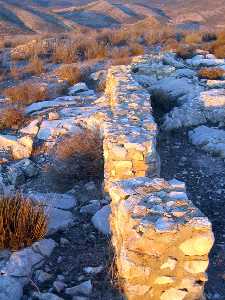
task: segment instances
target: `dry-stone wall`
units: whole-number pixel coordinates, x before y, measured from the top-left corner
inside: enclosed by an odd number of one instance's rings
[[[119,181],[111,184],[109,189],[112,202],[112,209],[111,224],[113,235],[113,243],[117,256],[117,266],[118,270],[126,296],[130,300],[184,300],[193,300],[202,299],[204,284],[207,279],[205,272],[208,266],[208,254],[213,244],[214,240],[209,220],[188,200],[185,191],[185,187],[183,183],[176,180],[172,180],[168,182],[159,178],[151,179],[146,177],[136,178],[137,179]]]
[[[109,121],[105,123],[103,144],[105,164],[105,189],[111,197],[111,225],[113,245],[115,249],[118,272],[127,300],[198,300],[203,299],[204,284],[207,279],[206,270],[208,266],[208,255],[214,241],[211,224],[207,218],[189,201],[185,192],[185,184],[174,180],[168,182],[157,177],[160,171],[160,164],[156,149],[157,126],[152,115],[151,101],[149,93],[133,77],[134,66],[127,66],[111,67],[108,73],[106,89],[106,98],[108,102],[110,113]],[[166,77],[172,70],[169,66],[161,67],[159,78]],[[142,61],[141,66],[145,73],[149,65]],[[140,63],[138,67],[140,73]]]
[[[149,93],[138,84],[133,78],[131,74],[131,67],[120,66],[111,68],[108,73],[106,89],[106,95],[109,102],[112,115],[110,121],[105,129],[103,142],[105,163],[105,186],[107,191],[108,182],[124,179],[148,175],[149,176],[159,175],[159,160],[156,149],[156,144],[157,126],[152,115],[152,111]]]

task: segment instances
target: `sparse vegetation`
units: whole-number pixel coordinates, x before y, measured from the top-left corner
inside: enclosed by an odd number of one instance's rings
[[[48,93],[45,87],[38,84],[33,83],[29,82],[25,82],[16,86],[8,88],[4,90],[4,94],[9,100],[9,102],[19,107],[23,107],[24,105],[28,105],[35,102],[45,100],[48,98]]]
[[[85,129],[78,133],[77,133],[72,136],[64,138],[61,142],[58,143],[56,151],[56,159],[58,160],[57,167],[57,171],[65,178],[78,178],[97,177],[102,173],[103,161],[102,163],[103,155],[102,144],[102,140],[100,136],[100,131],[96,130]]]
[[[195,50],[194,48],[187,45],[181,45],[181,47],[180,45],[176,51],[177,58],[178,57],[184,59],[191,59],[195,54]]]
[[[203,68],[199,70],[198,74],[199,78],[204,79],[209,79],[213,80],[222,79],[224,77],[225,73],[225,71],[222,69],[218,67],[216,68]]]
[[[19,127],[23,122],[25,118],[23,113],[22,110],[17,110],[19,109],[7,107],[1,111],[0,126],[0,130],[4,129],[9,128]]]
[[[17,250],[31,245],[32,243],[41,239],[44,237],[47,231],[47,218],[42,207],[34,206],[31,201],[22,197],[21,195],[17,194],[16,196],[5,198],[0,198],[0,249],[6,249]]]

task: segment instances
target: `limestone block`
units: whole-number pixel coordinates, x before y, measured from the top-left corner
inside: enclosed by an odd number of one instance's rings
[[[166,290],[162,295],[160,298],[160,300],[182,300],[186,297],[187,293],[188,292],[180,290],[173,288],[169,288],[171,289]]]
[[[214,237],[211,231],[197,236],[187,240],[182,243],[179,247],[185,255],[194,256],[199,255],[199,256],[208,254],[212,247],[214,243]]]
[[[123,147],[119,145],[113,145],[110,149],[109,153],[113,160],[124,160],[128,159],[127,154],[127,150]]]
[[[207,260],[205,261],[188,261],[184,263],[184,267],[186,271],[194,274],[202,272],[205,272],[208,267],[209,261]]]

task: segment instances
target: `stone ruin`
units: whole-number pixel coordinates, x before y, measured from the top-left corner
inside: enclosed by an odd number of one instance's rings
[[[105,187],[111,198],[111,223],[112,239],[116,257],[116,264],[121,285],[128,300],[197,300],[204,299],[204,285],[207,280],[206,270],[208,266],[208,255],[213,245],[214,241],[211,224],[207,218],[188,200],[185,190],[185,184],[174,179],[168,182],[158,177],[160,173],[160,161],[156,149],[157,127],[152,114],[150,95],[134,78],[133,73],[134,67],[112,67],[109,71],[107,79],[106,94],[111,111],[111,119],[104,133]],[[153,73],[161,78],[168,76],[172,67],[166,66]],[[142,68],[147,69],[148,65],[142,64]]]
[[[214,64],[221,65],[225,68],[225,61],[208,58],[204,59],[199,55],[185,65],[182,61],[176,60],[172,54],[149,55],[135,58],[130,66],[115,66],[110,68],[107,74],[105,96],[98,98],[87,91],[83,94],[65,96],[49,101],[44,101],[32,104],[26,108],[26,114],[34,119],[28,127],[20,131],[20,135],[15,137],[0,136],[0,150],[2,138],[4,147],[7,138],[9,148],[20,155],[25,153],[24,157],[29,157],[30,150],[32,143],[22,144],[20,139],[29,136],[33,141],[41,140],[50,148],[54,146],[59,136],[79,131],[82,127],[99,128],[103,139],[104,169],[104,185],[105,193],[111,197],[111,225],[112,239],[115,250],[117,268],[121,286],[128,300],[204,300],[204,285],[207,280],[206,270],[208,266],[208,255],[214,243],[214,239],[210,222],[192,203],[187,197],[184,184],[174,179],[167,182],[160,177],[160,160],[157,150],[157,125],[154,119],[151,103],[151,91],[163,89],[171,98],[176,98],[178,106],[171,110],[164,118],[163,127],[167,130],[188,126],[198,126],[209,121],[213,123],[222,121],[224,114],[225,90],[218,91],[209,86],[210,82],[202,83],[197,79],[195,67],[203,64],[210,65]],[[25,152],[16,150],[21,149],[21,144],[29,150]],[[54,118],[46,119],[46,114],[54,114]]]

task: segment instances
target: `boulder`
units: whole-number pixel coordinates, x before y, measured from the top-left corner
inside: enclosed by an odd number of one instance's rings
[[[80,83],[74,84],[69,90],[68,94],[71,96],[73,96],[79,93],[86,91],[88,91],[88,88],[86,84],[87,83],[81,82]]]
[[[39,121],[40,120],[36,119],[32,121],[28,124],[28,125],[20,130],[21,133],[23,134],[34,135],[34,137],[37,133],[39,129],[38,125]]]
[[[76,286],[69,288],[68,287],[65,291],[65,294],[73,296],[80,295],[86,296],[90,296],[90,295],[92,291],[92,284],[90,280],[89,280],[87,281],[86,281]]]
[[[109,235],[111,230],[110,229],[109,221],[109,217],[111,213],[111,210],[110,205],[107,205],[103,207],[91,218],[92,222],[96,229],[97,229],[102,233],[105,235]]]
[[[36,193],[32,193],[28,194],[28,197],[34,201],[34,202],[48,206],[51,208],[57,208],[65,210],[69,210],[74,208],[77,204],[77,200],[73,196],[69,194],[49,193],[44,193],[34,192]]]
[[[38,135],[37,134],[38,139],[43,140],[51,140],[52,138],[56,138],[59,136],[66,135],[64,134],[71,133],[78,133],[82,130],[76,124],[75,126],[75,122],[74,118],[65,118],[67,119],[55,120],[46,120],[41,123],[40,129]]]
[[[23,287],[17,279],[9,276],[0,276],[0,300],[19,300],[22,298],[23,294]]]
[[[73,216],[71,212],[62,210],[61,209],[45,207],[46,214],[48,215],[48,233],[49,235],[54,233],[60,230],[64,230],[68,228],[69,226],[73,224]]]
[[[7,174],[6,172],[9,181],[12,185],[17,186],[21,185],[26,182],[26,178],[30,178],[37,175],[38,173],[38,169],[36,165],[31,160],[27,159],[24,159],[20,161],[7,167]]]
[[[31,156],[33,144],[33,140],[28,136],[23,137],[21,138],[17,138],[17,136],[9,135],[0,135],[0,150],[4,150],[9,151],[12,153],[13,158],[17,160],[18,159],[28,158]]]

